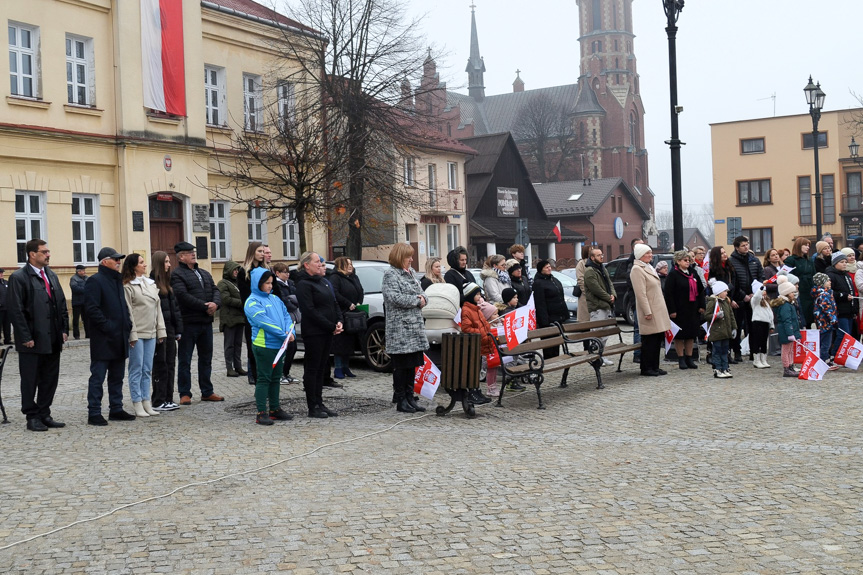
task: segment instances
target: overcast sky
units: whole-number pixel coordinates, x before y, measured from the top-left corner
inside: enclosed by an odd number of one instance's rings
[[[712,202],[712,177],[709,123],[774,116],[774,110],[777,116],[809,113],[803,91],[810,73],[827,94],[825,110],[840,110],[860,106],[850,92],[863,93],[861,66],[861,0],[808,1],[798,0],[688,0],[679,20],[677,41],[679,104],[685,108],[680,117],[680,137],[687,145],[682,148],[682,180],[684,203],[695,205]],[[510,92],[517,68],[529,89],[577,82],[579,72],[577,5],[575,0],[475,0],[480,49],[486,65],[486,95]],[[634,0],[633,5],[634,47],[645,109],[646,146],[650,155],[649,176],[658,211],[671,209],[670,154],[664,141],[670,139],[667,24],[661,0]],[[415,14],[425,13],[425,34],[431,42],[448,53],[437,66],[449,89],[466,92],[465,66],[469,52],[471,0],[408,0]]]

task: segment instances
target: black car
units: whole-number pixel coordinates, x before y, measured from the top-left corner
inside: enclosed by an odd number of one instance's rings
[[[628,277],[627,272],[628,256],[622,256],[605,264],[610,277],[614,286],[616,292],[619,296],[615,301],[615,307],[614,311],[615,315],[624,317],[628,324],[633,325],[635,321],[635,301],[631,294],[627,292],[627,281]],[[669,253],[654,253],[652,263],[654,266],[661,260],[668,262],[669,268],[673,267],[673,254]]]

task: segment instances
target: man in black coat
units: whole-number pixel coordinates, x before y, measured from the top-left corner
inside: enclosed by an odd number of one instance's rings
[[[738,327],[736,336],[731,346],[734,351],[733,363],[738,363],[742,361],[740,341],[750,332],[752,317],[752,310],[750,302],[753,295],[752,284],[753,280],[764,281],[764,273],[762,264],[750,251],[749,237],[741,235],[736,237],[733,242],[734,250],[729,256],[728,261],[731,265],[735,273],[735,301],[738,307],[734,310],[735,318]]]
[[[6,301],[7,301],[8,283],[4,276],[5,270],[0,267],[0,333],[3,337],[3,345],[12,345],[11,330],[11,322]]]
[[[115,421],[135,420],[135,416],[124,410],[122,393],[126,359],[128,355],[132,325],[120,272],[121,262],[126,256],[109,247],[103,247],[98,254],[99,263],[98,272],[88,279],[85,300],[87,319],[87,332],[90,342],[90,376],[88,384],[88,424],[98,426],[109,425],[100,412],[103,395],[103,385],[107,375],[107,384],[109,400],[109,419]]]
[[[192,397],[191,388],[191,361],[193,353],[197,347],[198,365],[198,379],[202,401],[223,401],[224,397],[215,394],[211,380],[213,347],[213,324],[215,312],[219,309],[221,302],[217,287],[210,273],[198,267],[195,246],[188,242],[180,242],[173,247],[179,262],[171,277],[171,284],[178,302],[184,327],[183,333],[178,346],[178,362],[177,385],[181,400],[181,405],[190,405]]]
[[[85,285],[88,278],[85,266],[77,264],[75,273],[70,279],[70,286],[72,293],[72,298],[71,302],[73,311],[72,324],[73,337],[77,340],[80,336],[79,325],[79,320],[84,323],[85,337],[87,332],[86,321],[85,296]]]
[[[66,425],[51,418],[51,407],[58,383],[61,348],[68,338],[68,314],[65,297],[56,275],[48,268],[50,253],[46,242],[40,239],[32,239],[25,244],[28,263],[12,274],[9,281],[6,302],[16,336],[16,346],[19,356],[19,370],[21,381],[22,411],[27,419],[27,429],[34,431],[45,431],[49,428],[61,428]]]

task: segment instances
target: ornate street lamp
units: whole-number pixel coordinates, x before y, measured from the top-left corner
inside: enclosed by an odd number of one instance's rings
[[[681,161],[680,150],[682,143],[679,138],[678,115],[682,110],[677,101],[676,35],[677,31],[676,22],[684,6],[684,0],[663,0],[663,5],[667,18],[667,25],[666,29],[669,46],[670,109],[671,123],[671,139],[665,142],[670,146],[671,156],[672,206],[674,245],[676,249],[684,245],[683,212],[681,177]]]
[[[851,159],[858,165],[863,166],[863,158],[859,158],[858,154],[859,152],[859,144],[856,143],[854,136],[852,136],[851,142],[849,145],[849,151]]]
[[[822,234],[822,215],[821,194],[819,160],[819,139],[818,124],[826,95],[820,88],[820,83],[814,84],[810,74],[808,85],[804,89],[806,100],[809,106],[809,112],[812,119],[813,127],[812,135],[813,139],[815,178],[815,192],[814,197],[815,205],[816,231],[817,241],[820,241]]]

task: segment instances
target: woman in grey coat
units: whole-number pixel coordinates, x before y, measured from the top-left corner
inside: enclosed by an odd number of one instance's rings
[[[413,248],[408,244],[398,243],[392,248],[388,259],[391,267],[385,272],[382,282],[382,290],[386,323],[387,352],[392,359],[394,399],[398,411],[412,413],[426,410],[415,402],[413,392],[415,370],[424,363],[423,352],[429,348],[424,328],[424,321],[420,310],[428,303],[423,291],[411,268],[413,257]]]

